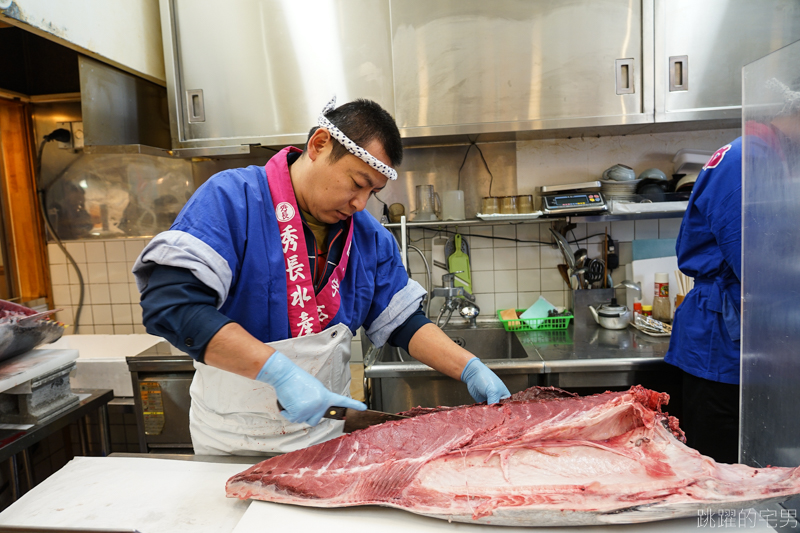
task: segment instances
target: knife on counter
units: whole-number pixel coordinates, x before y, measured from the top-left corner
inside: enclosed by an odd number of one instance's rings
[[[348,433],[362,429],[389,421],[410,418],[406,416],[390,413],[372,410],[359,411],[354,409],[335,406],[330,406],[323,418],[335,420],[345,420],[343,432]],[[279,410],[283,410],[283,407],[278,400],[277,405]]]

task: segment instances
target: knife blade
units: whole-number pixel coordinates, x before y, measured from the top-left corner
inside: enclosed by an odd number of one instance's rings
[[[362,429],[389,421],[405,419],[410,417],[396,414],[372,410],[359,411],[354,409],[335,406],[331,406],[322,417],[334,420],[344,420],[345,423],[343,431],[347,433]],[[278,400],[277,405],[279,410],[283,410],[283,407]]]

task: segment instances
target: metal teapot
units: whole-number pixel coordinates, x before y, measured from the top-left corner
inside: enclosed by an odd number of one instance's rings
[[[632,320],[633,316],[631,310],[626,306],[618,304],[616,297],[613,297],[610,303],[606,303],[601,305],[596,308],[592,306],[588,306],[597,324],[604,328],[614,330],[625,329]],[[628,280],[624,280],[613,288],[616,289],[621,287],[633,289],[638,292],[638,297],[641,298],[641,287],[640,283],[634,283]]]

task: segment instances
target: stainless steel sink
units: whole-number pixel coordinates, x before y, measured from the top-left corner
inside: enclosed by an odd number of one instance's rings
[[[523,359],[529,356],[515,334],[498,327],[492,327],[465,328],[454,327],[448,328],[443,331],[457,344],[483,360]],[[415,360],[403,349],[390,346],[386,344],[375,356],[375,361],[384,363],[405,362],[414,362]]]
[[[506,333],[498,323],[485,323],[474,329],[450,326],[444,331],[449,337],[477,356],[503,380],[511,394],[534,385],[555,386],[583,394],[592,394],[606,390],[621,390],[637,383],[649,388],[671,392],[679,389],[680,381],[675,368],[662,361],[669,344],[666,340],[652,338],[631,328],[617,332],[600,328],[593,323],[574,325],[565,330],[550,330]],[[445,376],[412,358],[404,351],[384,345],[381,349],[369,348],[365,356],[364,389],[370,406],[378,410],[399,412],[415,406],[460,405],[475,403],[463,383]],[[680,412],[680,406],[673,400],[669,411]]]
[[[465,385],[459,381],[447,377],[414,359],[405,350],[385,345],[380,348],[371,347],[365,354],[365,391],[371,408],[392,412],[397,412],[417,406],[432,407],[439,405],[461,405],[474,403]],[[544,371],[544,362],[532,347],[527,352],[514,333],[507,332],[496,322],[474,328],[453,326],[443,330],[452,340],[479,358],[501,378],[512,393],[538,383],[540,374]]]

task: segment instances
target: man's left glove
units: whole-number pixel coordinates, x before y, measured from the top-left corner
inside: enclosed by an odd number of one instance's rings
[[[283,354],[275,351],[264,364],[256,379],[274,386],[279,402],[284,407],[280,414],[292,422],[301,422],[314,426],[319,423],[327,409],[332,406],[338,406],[362,411],[367,408],[364,404],[353,399],[331,392],[317,379],[296,365]]]
[[[485,401],[489,404],[496,403],[501,399],[511,396],[510,392],[498,376],[487,367],[476,357],[469,361],[462,371],[461,377],[461,381],[467,384],[468,390],[477,403]]]

